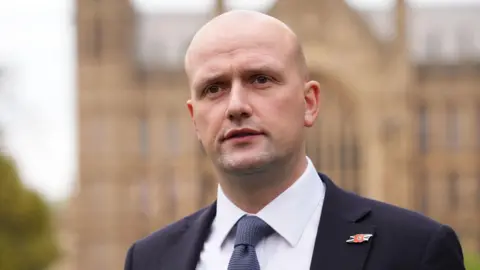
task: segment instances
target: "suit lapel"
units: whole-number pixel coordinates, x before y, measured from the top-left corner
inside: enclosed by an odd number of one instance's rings
[[[375,239],[375,235],[374,226],[363,221],[370,212],[370,209],[363,204],[361,200],[354,195],[337,188],[327,176],[320,174],[320,176],[324,182],[326,187],[325,199],[315,244],[310,270],[333,270],[340,269],[359,270],[363,269],[365,263],[371,246]],[[351,236],[359,235],[359,241],[363,233],[367,237],[362,241],[347,242]]]
[[[179,238],[177,243],[172,243],[173,248],[170,258],[165,258],[167,261],[163,269],[190,270],[194,270],[199,260],[200,254],[203,248],[204,243],[207,239],[209,235],[211,225],[216,214],[216,201],[202,213],[197,218],[192,220],[186,228],[182,236]]]
[[[375,240],[374,226],[365,221],[371,210],[355,195],[346,192],[337,187],[326,175],[319,174],[326,187],[325,199],[317,235],[310,270],[335,270],[339,269],[358,270],[363,269],[371,246]],[[216,201],[198,216],[190,221],[176,243],[171,243],[172,247],[168,257],[163,257],[162,269],[191,270],[195,269],[205,242],[209,235],[211,225],[216,214]],[[348,238],[358,234],[373,234],[370,239],[361,243],[347,243]]]

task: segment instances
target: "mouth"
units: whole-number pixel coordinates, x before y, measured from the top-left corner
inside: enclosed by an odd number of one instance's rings
[[[250,129],[240,129],[238,130],[232,130],[228,132],[227,133],[224,137],[222,141],[228,141],[226,140],[245,138],[254,136],[265,135],[262,132]]]

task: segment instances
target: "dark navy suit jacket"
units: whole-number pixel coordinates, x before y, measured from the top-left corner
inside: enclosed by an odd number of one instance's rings
[[[420,214],[380,202],[358,196],[340,189],[326,175],[319,173],[326,186],[325,199],[311,263],[310,270],[459,270],[464,269],[462,249],[455,233],[449,226],[443,225]],[[208,236],[210,227],[216,213],[216,203],[215,203],[134,243],[128,251],[124,270],[195,270],[204,243]],[[357,234],[373,234],[370,239],[361,243],[346,243],[349,237]]]

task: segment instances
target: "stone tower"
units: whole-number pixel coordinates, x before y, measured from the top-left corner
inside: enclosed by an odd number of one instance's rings
[[[77,0],[78,62],[78,127],[79,171],[76,194],[72,199],[75,219],[74,226],[77,269],[121,269],[126,251],[134,241],[178,218],[191,213],[212,200],[214,195],[214,180],[211,176],[195,137],[185,104],[189,92],[184,75],[177,70],[151,69],[143,61],[139,48],[136,15],[129,0],[114,1],[110,0],[100,1]],[[156,48],[160,54],[162,48]]]
[[[131,188],[141,175],[141,154],[136,144],[138,140],[137,130],[132,130],[132,123],[141,122],[141,101],[132,79],[132,44],[133,11],[128,0],[101,1],[77,0],[77,17],[78,85],[77,89],[78,111],[78,135],[79,163],[78,196],[74,198],[75,212],[75,220],[77,269],[121,269],[123,263],[117,260],[124,255],[126,246],[139,236],[139,231],[147,230],[142,213],[135,208],[137,202],[131,199]]]

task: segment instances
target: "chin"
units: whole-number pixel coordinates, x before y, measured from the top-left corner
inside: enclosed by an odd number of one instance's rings
[[[241,174],[247,174],[254,173],[260,171],[264,169],[271,164],[274,159],[272,154],[268,153],[244,154],[236,154],[222,155],[219,159],[219,164],[221,168],[225,171],[232,173]]]

